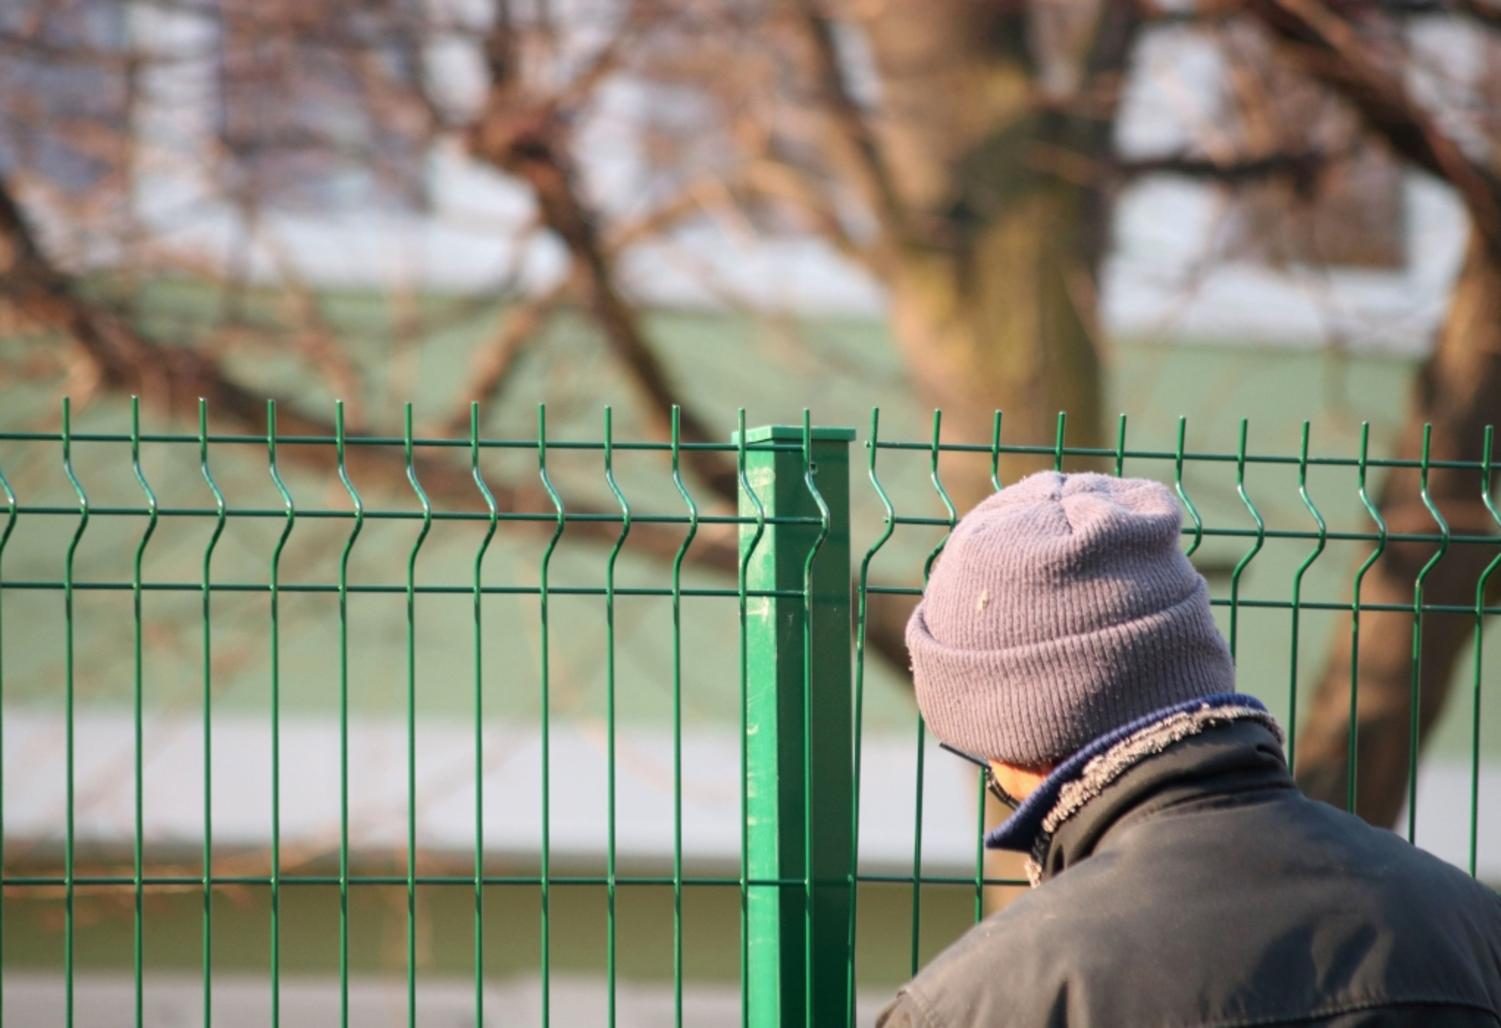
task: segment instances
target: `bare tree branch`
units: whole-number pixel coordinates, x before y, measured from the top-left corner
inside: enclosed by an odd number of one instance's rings
[[[280,279],[287,291],[286,300],[295,312],[300,323],[300,330],[293,333],[292,344],[310,364],[326,377],[335,390],[335,395],[341,395],[354,404],[355,420],[361,420],[360,405],[363,400],[359,373],[347,349],[341,345],[336,333],[325,317],[314,289],[302,279],[293,259],[272,233],[262,233],[264,245],[275,261]]]
[[[795,7],[795,19],[806,43],[817,94],[832,129],[829,138],[836,148],[836,157],[862,194],[881,228],[881,250],[906,239],[908,216],[889,167],[864,112],[849,86],[837,48],[832,27],[819,0],[799,0]]]
[[[1164,175],[1210,181],[1217,184],[1228,185],[1277,179],[1288,179],[1301,188],[1310,187],[1320,174],[1340,157],[1313,148],[1305,151],[1283,151],[1227,161],[1196,153],[1171,153],[1139,158],[1122,159],[1116,162],[1115,171],[1122,177],[1133,178],[1151,175]]]
[[[1492,30],[1501,29],[1501,5],[1489,0],[1380,0],[1379,6],[1383,12],[1395,17],[1456,16],[1467,18],[1477,25]]]
[[[1317,0],[1248,0],[1246,7],[1283,46],[1284,53],[1305,73],[1353,105],[1368,128],[1408,162],[1449,183],[1459,196],[1471,218],[1475,230],[1489,247],[1501,254],[1501,183],[1492,171],[1469,157],[1436,123],[1433,117],[1408,92],[1401,76],[1375,52],[1374,44],[1361,33],[1357,25]]]
[[[446,421],[451,430],[460,430],[467,424],[469,403],[488,402],[500,392],[519,358],[547,322],[549,316],[577,287],[576,275],[569,275],[550,286],[506,309],[497,332],[477,348],[471,360],[471,372],[453,412]],[[634,243],[658,234],[679,220],[700,208],[696,189],[687,188],[614,233],[605,246],[607,255],[612,257]]]
[[[216,361],[194,348],[160,345],[82,295],[72,278],[53,264],[43,252],[8,183],[0,178],[0,292],[30,323],[65,335],[79,348],[104,389],[137,393],[158,411],[184,418],[195,417],[199,398],[206,399],[213,414],[252,432],[264,431],[265,399],[231,379]],[[460,509],[479,507],[479,498],[469,470],[461,464],[418,453],[414,458],[417,474],[433,501]],[[347,450],[350,475],[376,481],[404,482],[405,458],[398,449],[384,446],[352,446]],[[712,531],[696,540],[689,554],[692,564],[734,574],[738,557],[732,534]],[[497,502],[506,511],[551,511],[551,500],[541,487],[508,483],[491,486]],[[332,436],[334,425],[285,400],[278,402],[278,430],[285,435]],[[644,524],[631,531],[632,547],[666,560],[675,555],[683,539],[679,531]],[[604,521],[571,521],[567,532],[601,542],[613,542],[619,528]],[[324,447],[287,447],[286,457],[326,469],[330,456]],[[349,434],[364,435],[369,429],[356,425]],[[572,506],[574,513],[599,513]]]
[[[587,303],[609,346],[645,400],[648,416],[659,432],[670,431],[670,411],[678,398],[666,371],[646,337],[634,308],[623,296],[615,280],[614,267],[599,237],[594,214],[584,205],[564,158],[548,141],[519,140],[491,159],[529,184],[542,211],[543,220],[562,241],[573,260]],[[739,494],[734,468],[718,454],[699,450],[686,451],[684,459],[721,499],[732,503]],[[683,436],[692,441],[709,441],[707,426],[694,414],[685,409],[680,417]]]
[[[664,368],[646,337],[636,311],[618,288],[612,262],[598,227],[598,217],[581,197],[566,146],[566,112],[605,72],[629,33],[620,31],[575,82],[561,93],[530,105],[513,78],[515,56],[507,56],[509,28],[498,23],[488,49],[495,78],[484,110],[466,135],[472,153],[530,186],[544,224],[556,234],[574,262],[574,273],[608,345],[641,394],[649,420],[663,436],[669,433],[676,395]],[[684,461],[724,503],[737,503],[739,486],[732,463],[711,451],[692,450],[684,452]],[[703,420],[686,408],[679,419],[683,438],[692,442],[712,439]]]
[[[878,262],[866,247],[859,244],[846,230],[826,192],[815,184],[807,170],[792,162],[768,158],[751,162],[745,173],[745,187],[753,193],[789,204],[805,215],[811,227],[842,256],[872,272],[876,272]]]
[[[1501,5],[1493,0],[1346,0],[1341,6],[1375,12],[1394,18],[1454,17],[1467,19],[1477,26],[1492,30],[1501,29]],[[1190,6],[1175,4],[1166,5],[1156,0],[1136,0],[1136,5],[1148,25],[1160,27],[1186,23],[1200,24],[1226,20],[1240,13],[1245,0],[1202,0]]]
[[[532,342],[573,285],[572,278],[564,278],[549,289],[535,294],[507,309],[494,336],[476,348],[461,397],[447,423],[450,430],[457,431],[467,424],[469,404],[488,402],[500,394],[527,345]]]

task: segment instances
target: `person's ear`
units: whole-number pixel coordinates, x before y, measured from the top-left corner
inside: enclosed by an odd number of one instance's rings
[[[1034,791],[1051,773],[1053,767],[1027,768],[992,760],[991,765],[992,774],[1005,792],[1019,800],[1024,799]]]

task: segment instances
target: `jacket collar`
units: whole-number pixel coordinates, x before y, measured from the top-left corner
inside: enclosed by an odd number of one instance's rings
[[[1269,786],[1292,786],[1282,752],[1282,731],[1260,701],[1242,694],[1223,694],[1165,708],[1096,739],[1056,768],[1004,823],[987,836],[986,846],[1032,853],[1027,872],[1034,885],[1090,854],[1108,829],[1129,816],[1205,794]]]

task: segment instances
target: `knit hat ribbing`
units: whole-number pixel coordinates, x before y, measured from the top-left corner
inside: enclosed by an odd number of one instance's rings
[[[1234,674],[1228,650],[1212,619],[1206,583],[1179,549],[1180,509],[1173,494],[1157,481],[1041,471],[985,499],[956,525],[906,630],[918,704],[933,734],[951,745],[1012,764],[1034,767],[1057,763],[1102,734],[1154,711],[1191,699],[1233,692]]]

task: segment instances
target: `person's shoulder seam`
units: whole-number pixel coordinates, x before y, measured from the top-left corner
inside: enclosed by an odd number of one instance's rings
[[[930,1008],[913,987],[913,983],[910,983],[899,991],[899,997],[903,997],[916,1015],[915,1023],[923,1028],[935,1028],[935,1023],[932,1019]]]

